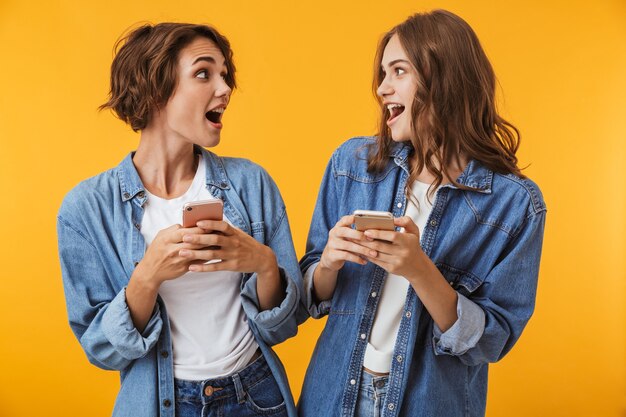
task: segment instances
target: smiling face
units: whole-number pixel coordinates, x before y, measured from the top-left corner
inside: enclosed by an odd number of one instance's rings
[[[409,141],[413,135],[411,118],[412,114],[411,109],[417,89],[417,76],[416,71],[410,62],[399,40],[398,35],[393,35],[385,47],[381,62],[381,70],[383,74],[382,81],[377,89],[377,93],[386,109],[385,113],[386,123],[390,130],[392,139],[397,142]]]
[[[155,113],[155,120],[164,130],[166,135],[176,137],[191,143],[205,147],[215,146],[219,143],[222,126],[222,115],[227,106],[232,91],[225,80],[227,69],[224,56],[216,44],[212,41],[203,37],[198,37],[180,51],[177,66],[177,84],[173,93],[165,105]]]

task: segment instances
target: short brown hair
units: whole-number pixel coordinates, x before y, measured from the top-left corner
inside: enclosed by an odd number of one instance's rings
[[[411,126],[413,133],[412,143],[418,164],[410,170],[409,186],[425,166],[436,178],[433,190],[442,183],[447,166],[454,162],[460,163],[459,156],[463,154],[478,161],[495,172],[510,173],[523,177],[517,165],[516,152],[519,146],[520,135],[517,129],[498,114],[495,101],[496,78],[491,65],[474,31],[461,17],[444,10],[436,10],[429,13],[419,13],[412,16],[386,33],[379,43],[375,61],[373,88],[375,93],[385,76],[381,66],[384,50],[391,38],[396,34],[417,74],[417,88],[411,108]],[[386,123],[388,111],[379,99],[381,114],[377,143],[372,149],[369,160],[369,170],[380,171],[387,165],[392,140],[390,130]],[[455,178],[449,178],[458,187],[464,189],[468,188],[457,183]],[[432,163],[433,158],[439,162],[440,169]]]
[[[109,100],[99,107],[102,109],[111,108],[119,118],[130,125],[135,132],[146,127],[154,110],[167,103],[177,84],[177,64],[180,51],[198,37],[203,37],[213,41],[223,54],[227,71],[225,81],[232,90],[236,87],[233,53],[228,40],[215,29],[209,26],[183,23],[160,23],[155,25],[147,24],[133,30],[118,40],[115,46],[116,54],[111,67],[111,83]]]

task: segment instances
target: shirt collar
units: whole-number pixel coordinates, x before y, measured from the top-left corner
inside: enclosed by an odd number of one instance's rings
[[[476,191],[484,193],[491,193],[492,189],[493,171],[482,165],[478,160],[470,160],[462,174],[457,178],[457,182],[462,185],[476,189]],[[413,148],[409,142],[393,142],[390,151],[390,157],[394,158],[394,162],[401,166],[408,166],[408,158]],[[450,183],[449,188],[459,188]]]
[[[120,182],[120,190],[122,201],[127,201],[137,196],[140,198],[145,198],[145,188],[134,165],[132,158],[135,152],[130,152],[121,162],[117,168],[118,177]],[[199,146],[194,145],[194,153],[199,154],[205,159],[206,173],[206,186],[214,186],[224,190],[230,188],[229,182],[221,158]]]

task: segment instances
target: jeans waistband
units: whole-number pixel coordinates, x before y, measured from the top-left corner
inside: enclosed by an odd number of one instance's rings
[[[201,381],[192,381],[175,379],[175,395],[177,399],[185,399],[191,401],[197,401],[201,399],[203,403],[206,403],[236,395],[239,403],[245,401],[245,392],[268,375],[271,371],[263,355],[260,356],[240,371],[228,376]]]

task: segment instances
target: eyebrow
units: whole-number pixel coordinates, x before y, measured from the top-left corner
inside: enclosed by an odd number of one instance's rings
[[[397,59],[390,62],[389,62],[387,66],[390,67],[398,63],[405,63],[410,65],[410,62],[407,60],[401,59]],[[381,62],[381,68],[385,68],[384,67]]]
[[[214,58],[210,56],[201,56],[197,58],[196,58],[192,64],[193,65],[195,65],[197,62],[204,61],[214,64],[216,64],[216,62]]]

